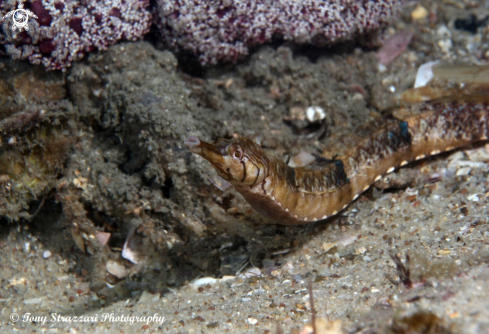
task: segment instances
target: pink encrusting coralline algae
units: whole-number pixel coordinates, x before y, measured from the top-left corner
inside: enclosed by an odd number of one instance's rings
[[[215,64],[219,61],[235,61],[248,53],[248,47],[269,41],[275,36],[301,43],[309,43],[318,45],[350,39],[355,35],[378,29],[380,25],[387,23],[400,8],[404,0],[239,0],[223,0],[219,1],[197,0],[175,1],[157,0],[157,15],[156,22],[166,42],[173,47],[178,47],[192,51],[199,56],[199,60],[204,64]]]
[[[29,31],[12,30],[13,21],[9,18],[2,20],[2,29],[0,29],[0,44],[4,45],[5,52],[16,59],[26,59],[35,64],[42,64],[49,69],[63,69],[70,66],[72,62],[82,59],[84,54],[95,49],[104,49],[120,40],[136,40],[149,31],[151,23],[151,16],[147,9],[150,0],[36,0],[26,1],[0,0],[0,8],[2,16],[12,10],[17,9],[20,2],[24,3],[24,9],[30,9],[38,18],[29,18]]]

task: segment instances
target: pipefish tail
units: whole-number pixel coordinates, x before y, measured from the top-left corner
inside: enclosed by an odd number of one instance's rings
[[[205,142],[194,136],[188,137],[185,142],[190,151],[201,156],[211,163],[221,177],[230,182],[255,210],[281,224],[288,225],[296,225],[325,219],[336,214],[345,208],[375,182],[385,175],[410,162],[487,139],[489,135],[489,97],[469,97],[459,101],[440,101],[411,106],[398,110],[388,119],[378,120],[364,126],[368,131],[357,131],[356,142],[333,159],[318,159],[312,164],[305,167],[293,168],[287,165],[283,160],[268,154],[255,142],[243,137],[235,138],[230,140],[220,139],[212,144]]]

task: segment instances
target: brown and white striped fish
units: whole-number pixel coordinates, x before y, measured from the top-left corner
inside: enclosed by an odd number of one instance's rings
[[[311,165],[305,167],[293,168],[287,165],[282,159],[269,155],[257,144],[251,140],[242,137],[229,140],[220,139],[212,144],[205,142],[194,136],[188,137],[185,142],[190,151],[201,156],[210,162],[221,177],[230,182],[243,197],[251,204],[254,209],[281,224],[293,225],[322,220],[335,215],[346,207],[375,182],[395,169],[416,160],[487,139],[489,135],[489,97],[468,97],[463,100],[446,102],[440,101],[421,104],[398,110],[391,118],[378,120],[364,126],[353,134],[354,142],[333,159],[318,159]]]

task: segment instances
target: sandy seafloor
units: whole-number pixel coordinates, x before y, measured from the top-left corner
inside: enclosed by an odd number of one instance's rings
[[[214,185],[219,182],[209,164],[188,152],[182,143],[188,135],[197,135],[206,141],[238,134],[256,138],[271,153],[284,157],[304,151],[319,154],[339,137],[375,118],[387,115],[397,107],[399,94],[413,85],[418,66],[437,59],[446,64],[487,64],[489,57],[488,28],[473,34],[454,29],[454,20],[474,13],[483,18],[489,14],[488,1],[420,2],[437,15],[414,21],[410,17],[415,4],[408,4],[401,18],[385,31],[385,37],[408,28],[415,34],[408,48],[382,70],[379,66],[375,49],[349,42],[329,48],[301,47],[291,44],[258,47],[244,62],[201,69],[184,55],[179,57],[148,42],[120,43],[75,65],[64,74],[34,75],[40,69],[2,58],[2,82],[7,83],[22,75],[32,78],[32,86],[44,84],[60,91],[49,98],[64,100],[76,113],[69,128],[74,142],[56,182],[25,210],[36,216],[30,221],[0,222],[0,333],[276,333],[278,323],[284,333],[297,333],[312,319],[308,283],[312,283],[316,316],[341,321],[344,333],[489,333],[489,196],[488,149],[483,145],[430,158],[405,167],[402,172],[389,175],[390,180],[414,179],[399,189],[370,189],[338,216],[323,222],[294,227],[279,226],[258,215],[233,189],[221,190]],[[308,106],[321,106],[328,116],[321,124],[311,125],[305,120],[283,120],[302,114]],[[410,271],[411,286],[403,284],[390,254],[397,254]],[[135,228],[131,246],[137,265],[121,257],[121,250],[129,232]],[[156,315],[163,317],[158,321],[128,323],[128,318]],[[52,321],[53,317],[92,316],[92,322],[70,322],[68,317]],[[110,239],[104,247],[96,238],[110,232]],[[117,268],[121,279],[107,272],[107,265]],[[198,278],[210,278],[199,286],[191,282]],[[212,281],[225,276],[235,276],[226,280]],[[22,320],[28,314],[37,319]]]

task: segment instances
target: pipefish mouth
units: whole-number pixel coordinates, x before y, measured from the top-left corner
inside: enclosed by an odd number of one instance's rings
[[[489,98],[473,98],[459,101],[424,103],[397,110],[391,118],[375,121],[362,127],[370,129],[368,133],[363,132],[354,145],[332,160],[320,159],[305,167],[292,168],[281,159],[268,154],[252,140],[242,137],[234,138],[229,140],[221,139],[211,144],[191,135],[185,142],[190,151],[201,156],[211,163],[221,177],[232,184],[236,189],[251,205],[255,210],[280,224],[295,225],[322,220],[335,215],[346,207],[373,184],[385,175],[411,162],[487,139],[489,135]]]

